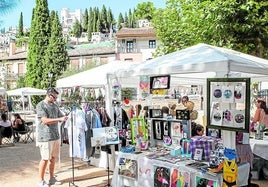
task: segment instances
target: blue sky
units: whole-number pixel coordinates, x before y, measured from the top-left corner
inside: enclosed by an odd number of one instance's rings
[[[108,10],[109,7],[117,20],[119,13],[125,14],[129,9],[133,10],[139,3],[150,1],[154,4],[156,8],[160,8],[165,7],[165,0],[48,0],[49,11],[53,10],[58,11],[59,15],[62,8],[69,8],[71,12],[77,9],[82,9],[82,13],[84,13],[85,8],[95,7],[99,7],[101,11],[101,9],[104,4]],[[20,0],[17,6],[8,12],[1,16],[0,20],[3,22],[0,24],[0,28],[5,28],[7,29],[12,26],[18,26],[20,13],[23,12],[23,18],[24,26],[30,27],[30,22],[31,18],[32,10],[35,5],[35,0]]]

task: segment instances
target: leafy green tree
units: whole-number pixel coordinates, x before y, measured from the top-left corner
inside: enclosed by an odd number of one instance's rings
[[[21,11],[19,22],[18,33],[18,37],[20,37],[18,38],[23,37],[24,33],[23,35],[23,14]]]
[[[85,32],[87,32],[88,28],[89,16],[88,9],[85,9],[83,16],[83,24],[82,25],[84,33]]]
[[[49,44],[45,52],[45,63],[47,66],[43,74],[43,78],[45,79],[50,72],[53,72],[52,82],[52,86],[56,86],[55,82],[62,74],[62,72],[66,70],[70,60],[69,59],[64,38],[62,34],[62,26],[61,26],[57,12],[52,12],[51,15],[52,24],[51,25],[51,36],[49,40]],[[49,82],[45,82],[47,83],[42,83],[45,84],[41,86],[45,87],[49,87]]]
[[[50,26],[50,20],[49,11],[48,7],[47,0],[36,0],[36,6],[34,9],[34,13],[33,18],[31,23],[30,36],[28,52],[27,61],[26,83],[27,86],[32,87],[44,89],[47,82],[49,82],[49,77],[43,74],[48,71],[47,66],[45,63],[45,53],[49,43],[50,33],[51,35]]]
[[[139,3],[137,6],[137,7],[134,12],[136,18],[139,19],[146,19],[150,21],[154,16],[154,11],[155,13],[156,9],[153,3],[151,2],[145,2],[143,3]]]
[[[162,43],[161,47],[157,49],[158,55],[165,54],[200,43],[204,43],[229,48],[261,57],[267,58],[268,54],[267,47],[268,44],[267,39],[268,13],[267,15],[268,5],[267,1],[255,0],[248,1],[234,0],[227,0],[223,1],[219,0],[193,0],[189,1],[183,0],[168,0],[166,3],[166,9],[158,9],[153,19],[153,24],[158,37]]]

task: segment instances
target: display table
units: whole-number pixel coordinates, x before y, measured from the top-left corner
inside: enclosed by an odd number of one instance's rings
[[[111,183],[112,187],[122,187],[129,186],[133,187],[144,186],[148,187],[161,186],[167,187],[176,185],[183,186],[197,186],[199,182],[202,182],[202,180],[206,180],[207,186],[222,186],[222,173],[216,174],[210,174],[204,173],[200,170],[188,166],[186,165],[194,161],[190,159],[174,163],[152,159],[144,154],[145,153],[137,154],[123,153],[119,152],[117,159],[115,168],[113,174],[112,182]],[[250,165],[246,163],[239,166],[238,182],[238,186],[243,186],[247,185],[247,180],[249,172]],[[173,183],[176,179],[177,184]]]
[[[250,144],[252,151],[254,155],[253,167],[252,176],[253,174],[252,178],[257,179],[259,179],[261,175],[259,174],[263,173],[261,174],[266,178],[268,178],[268,136],[264,136],[264,140],[250,139]]]
[[[253,154],[262,158],[266,160],[268,160],[268,136],[264,136],[264,139],[263,140],[251,139],[250,140],[250,144]]]

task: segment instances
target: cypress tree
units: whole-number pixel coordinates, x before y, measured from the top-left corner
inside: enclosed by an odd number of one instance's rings
[[[47,48],[49,42],[50,34],[50,21],[48,5],[47,0],[36,0],[36,6],[34,9],[34,13],[33,18],[31,23],[30,36],[28,53],[27,60],[27,68],[26,77],[25,82],[26,80],[26,86],[44,89],[45,88],[44,84],[41,83],[43,82],[49,82],[49,78],[48,75],[44,75],[44,72],[47,72],[46,68],[45,59],[45,52]]]
[[[88,37],[88,41],[92,41],[91,40],[93,29],[93,23],[94,13],[91,7],[89,10],[88,26],[87,32],[89,33],[87,33]]]
[[[18,33],[18,38],[23,37],[24,33],[23,35],[23,13],[21,12],[19,20]]]
[[[51,36],[49,40],[49,44],[46,50],[45,57],[45,63],[47,66],[46,70],[43,74],[48,76],[49,72],[53,72],[52,85],[53,86],[55,86],[55,82],[63,72],[67,69],[67,65],[69,64],[69,59],[67,51],[66,44],[64,38],[62,34],[62,26],[61,26],[57,12],[52,11],[51,16]],[[48,81],[47,82],[43,82],[43,87],[48,87],[50,82]]]
[[[110,8],[108,10],[107,16],[107,20],[109,27],[109,31],[108,31],[109,33],[111,28],[112,30],[112,28],[115,23],[114,17]]]
[[[83,17],[83,21],[82,25],[84,33],[85,32],[87,32],[88,28],[89,16],[88,11],[89,10],[85,9]]]
[[[100,24],[101,28],[100,31],[103,33],[107,33],[109,30],[109,25],[107,19],[107,10],[105,6],[103,4],[102,10],[100,16],[100,22],[101,26]]]
[[[120,13],[118,17],[117,31],[118,30],[119,30],[123,27],[124,21],[124,19],[122,13]]]

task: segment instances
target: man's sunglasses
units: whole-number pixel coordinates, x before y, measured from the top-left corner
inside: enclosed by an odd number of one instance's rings
[[[50,96],[52,96],[55,101],[56,99],[58,98],[53,95],[51,93]]]

